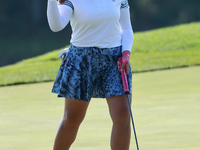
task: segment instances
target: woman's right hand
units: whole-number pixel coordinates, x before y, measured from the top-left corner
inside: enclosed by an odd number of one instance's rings
[[[60,3],[62,3],[66,0],[56,0]]]

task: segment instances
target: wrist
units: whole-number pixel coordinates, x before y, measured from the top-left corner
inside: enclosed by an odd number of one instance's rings
[[[130,57],[130,52],[129,51],[125,51],[122,53],[122,57],[125,56],[126,57]]]
[[[130,58],[130,52],[124,51],[122,54],[122,64],[125,66],[129,60]]]
[[[121,53],[124,54],[125,52],[130,54],[131,52],[128,50],[126,50]]]

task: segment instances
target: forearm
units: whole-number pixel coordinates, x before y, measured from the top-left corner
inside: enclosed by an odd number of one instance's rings
[[[58,6],[58,5],[56,0],[48,0],[47,11],[47,17],[49,25],[52,31],[57,32],[63,29],[68,23],[71,17],[72,12],[71,8],[68,8],[68,6]]]
[[[121,28],[122,44],[122,52],[127,51],[131,52],[132,47],[134,39],[134,36],[131,24],[130,17],[130,13],[128,8],[127,10],[123,11],[121,11],[119,22]]]
[[[129,51],[131,54],[131,51],[134,39],[134,35],[132,29],[131,27],[131,29],[127,29],[123,31],[122,32],[122,52],[127,51]]]

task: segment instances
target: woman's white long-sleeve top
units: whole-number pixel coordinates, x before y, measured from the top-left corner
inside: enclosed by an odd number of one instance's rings
[[[130,20],[130,15],[129,8],[127,0],[66,0],[63,4],[58,4],[56,0],[48,0],[47,13],[48,22],[50,27],[52,31],[57,32],[61,30],[70,22],[72,30],[72,34],[70,42],[75,46],[80,47],[91,47],[108,48],[120,46],[122,45],[122,52],[126,50],[131,51],[133,43],[134,37],[132,28]]]

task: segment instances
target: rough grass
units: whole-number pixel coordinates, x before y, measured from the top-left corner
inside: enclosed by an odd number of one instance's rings
[[[199,150],[200,144],[200,130],[199,126],[200,122],[200,75],[200,67],[190,67],[186,68],[168,70],[152,72],[133,74],[133,102],[132,107],[134,119],[139,145],[141,150]],[[53,143],[60,120],[63,114],[63,99],[56,98],[56,94],[50,94],[51,88],[53,84],[52,82],[44,83],[10,86],[0,87],[0,150],[48,150],[52,149]],[[77,138],[77,139],[70,150],[110,150],[109,142],[112,124],[110,118],[107,105],[105,99],[92,99],[85,119],[81,125]],[[132,135],[131,146],[130,150],[136,149],[133,132]]]
[[[140,72],[165,69],[198,65],[200,64],[200,34],[196,31],[200,31],[200,23],[191,23],[172,27],[164,28],[150,31],[135,33],[135,40],[134,45],[132,51],[131,58],[132,72]],[[57,55],[60,50],[57,50],[40,56],[22,61],[13,65],[2,67],[0,69],[0,86],[5,85],[9,85],[25,83],[30,83],[39,82],[50,81],[54,80],[60,65],[61,61],[57,59]]]
[[[196,65],[200,65],[200,34],[197,32],[200,28],[200,23],[192,23],[190,24],[182,25],[154,30],[146,32],[142,32],[135,35],[135,41],[132,54],[131,61],[133,68],[133,72],[147,71],[151,70],[164,69],[189,66]]]

